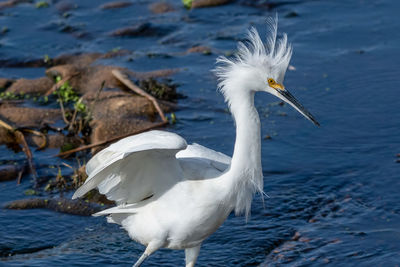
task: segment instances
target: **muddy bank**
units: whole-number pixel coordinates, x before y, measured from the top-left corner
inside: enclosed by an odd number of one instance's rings
[[[10,203],[6,204],[4,208],[9,209],[35,209],[42,208],[49,209],[54,211],[59,212],[76,215],[86,216],[90,216],[95,213],[105,209],[107,206],[94,203],[82,200],[74,200],[62,198],[33,198],[27,199],[16,200]]]
[[[95,64],[96,60],[119,56],[129,51],[120,51],[103,54],[97,53],[65,55],[45,61],[41,60],[0,62],[0,65],[19,67],[35,67],[46,66],[44,77],[33,79],[18,79],[0,78],[0,144],[5,144],[14,151],[24,151],[29,163],[29,169],[11,165],[5,165],[0,168],[1,182],[16,179],[20,181],[22,175],[34,175],[34,190],[57,193],[75,189],[81,185],[86,178],[84,171],[84,164],[78,169],[73,170],[73,176],[63,176],[60,169],[54,178],[37,177],[32,150],[44,150],[48,148],[58,149],[62,153],[63,158],[74,155],[79,162],[85,162],[90,152],[95,153],[108,144],[117,140],[121,137],[168,124],[165,113],[172,112],[176,106],[176,101],[183,96],[176,92],[177,86],[167,77],[179,71],[175,69],[156,70],[148,72],[136,72],[125,68]],[[42,199],[36,198],[20,200],[9,204],[7,208],[19,209],[46,208],[61,212],[83,215],[88,215],[99,210],[99,206],[93,207],[85,202],[73,202],[63,199]],[[110,204],[107,200],[94,192],[86,197],[92,201],[103,204]],[[75,151],[81,151],[78,155]]]

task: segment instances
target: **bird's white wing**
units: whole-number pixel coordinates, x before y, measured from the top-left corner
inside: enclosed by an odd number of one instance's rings
[[[135,203],[156,194],[161,193],[183,178],[183,173],[180,165],[175,156],[177,152],[187,147],[186,141],[178,135],[173,133],[162,131],[151,131],[125,138],[113,144],[96,154],[86,165],[86,170],[88,177],[84,184],[73,194],[73,199],[80,197],[89,191],[97,187],[101,194],[105,194],[108,199],[116,201],[117,204],[128,203]]]
[[[231,161],[230,157],[224,154],[205,147],[195,143],[191,144],[193,145],[188,145],[186,149],[179,151],[176,155],[183,170],[186,179],[203,179],[215,177],[219,176],[223,172],[229,167]]]

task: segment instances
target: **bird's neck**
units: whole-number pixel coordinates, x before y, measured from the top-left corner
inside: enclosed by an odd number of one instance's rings
[[[261,151],[260,128],[260,122],[258,113],[254,105],[254,92],[246,94],[243,94],[240,98],[236,98],[236,102],[231,102],[231,109],[236,125],[236,138],[233,155],[232,157],[231,168],[238,172],[245,170],[261,168]]]
[[[250,93],[243,92],[243,95],[237,96],[234,100],[230,101],[230,106],[236,125],[236,138],[235,145],[228,176],[231,191],[235,204],[234,210],[238,214],[244,212],[248,213],[250,210],[251,202],[253,195],[256,191],[262,191],[263,187],[263,182],[261,160],[261,147],[260,124],[259,116],[254,104],[254,92]]]

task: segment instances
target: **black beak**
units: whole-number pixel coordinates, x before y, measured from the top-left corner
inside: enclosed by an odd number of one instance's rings
[[[319,122],[314,118],[312,114],[305,109],[289,91],[285,90],[277,90],[277,91],[280,96],[280,98],[291,105],[304,116],[309,120],[315,124],[315,125],[320,126]]]

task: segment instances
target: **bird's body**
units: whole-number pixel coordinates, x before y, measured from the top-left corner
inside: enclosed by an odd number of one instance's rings
[[[263,189],[261,158],[260,120],[254,105],[255,91],[266,91],[288,102],[309,119],[317,123],[311,115],[286,91],[281,83],[291,56],[291,49],[286,42],[286,36],[276,45],[276,21],[271,22],[271,36],[268,40],[267,48],[263,45],[256,31],[252,29],[249,34],[249,46],[239,44],[239,52],[235,60],[219,58],[220,65],[215,71],[220,80],[219,86],[228,103],[236,124],[236,140],[232,158],[197,144],[187,145],[186,141],[178,135],[163,131],[151,131],[123,139],[98,153],[88,163],[86,169],[89,176],[82,187],[75,192],[73,198],[80,197],[95,187],[109,199],[115,201],[117,206],[100,212],[95,215],[108,215],[108,222],[120,224],[129,234],[131,238],[146,246],[146,250],[134,266],[139,266],[147,256],[160,248],[185,249],[186,259],[186,266],[194,266],[199,252],[201,243],[219,227],[234,209],[236,214],[244,213],[248,215],[254,193]]]

